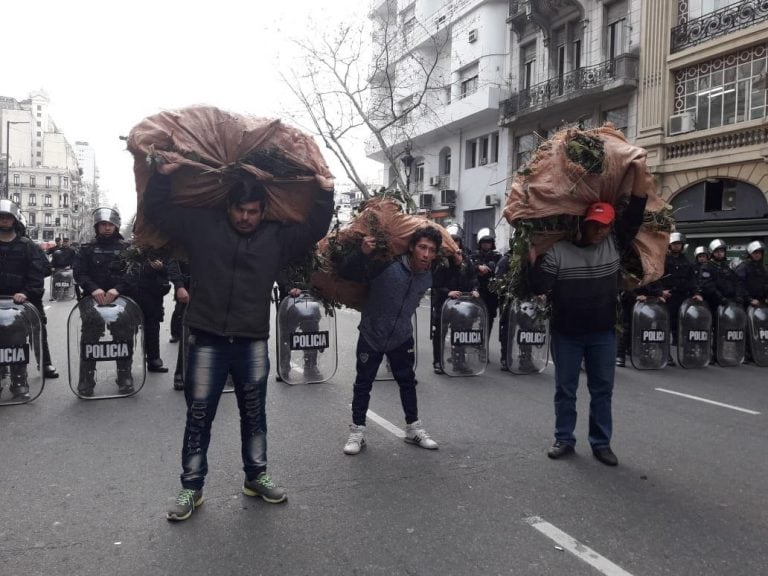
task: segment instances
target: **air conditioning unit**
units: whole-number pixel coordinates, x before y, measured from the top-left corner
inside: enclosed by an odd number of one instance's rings
[[[492,195],[486,195],[485,198],[485,205],[489,207],[496,206],[500,205],[500,200],[498,196],[494,194],[490,194]]]
[[[440,184],[441,180],[439,176],[434,176],[430,177],[429,182],[430,186],[436,187],[440,186]]]
[[[419,196],[419,208],[426,209],[431,209],[433,205],[433,194],[426,193]]]
[[[669,120],[669,136],[687,133],[695,130],[695,117],[692,111],[680,114],[671,116]]]
[[[478,33],[477,29],[473,29],[469,31],[468,36],[468,42],[471,43],[476,42]]]
[[[444,189],[446,190],[441,190],[441,205],[446,206],[455,206],[456,202],[456,190],[448,189]]]

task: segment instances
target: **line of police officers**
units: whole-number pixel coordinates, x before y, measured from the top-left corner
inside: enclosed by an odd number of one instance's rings
[[[42,323],[44,377],[48,379],[57,378],[58,374],[51,362],[45,326],[47,322],[43,304],[44,278],[63,270],[73,269],[79,299],[83,295],[91,296],[100,305],[108,305],[120,296],[127,296],[136,301],[142,311],[144,323],[144,347],[148,370],[152,372],[168,372],[160,358],[159,331],[164,316],[163,299],[172,284],[178,290],[184,288],[185,282],[177,261],[173,259],[162,259],[156,253],[133,250],[119,232],[121,221],[118,211],[110,208],[98,208],[93,213],[94,240],[75,251],[66,239],[50,249],[50,263],[45,252],[33,241],[26,236],[26,226],[23,215],[18,206],[8,199],[0,199],[0,296],[11,297],[16,304],[28,302],[35,307]],[[80,365],[78,392],[82,397],[93,396],[95,361],[82,361]],[[133,378],[130,359],[117,360],[117,384],[120,395],[133,393]],[[29,397],[25,368],[11,366],[11,382],[9,390],[15,398],[22,400]],[[84,342],[99,340],[104,330],[103,322],[85,317],[83,321],[82,338]]]

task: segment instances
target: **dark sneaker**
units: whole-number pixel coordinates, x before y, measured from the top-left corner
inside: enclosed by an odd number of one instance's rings
[[[599,447],[593,448],[593,454],[596,459],[602,463],[608,466],[618,466],[618,459],[617,457],[609,446],[601,446]]]
[[[12,385],[9,387],[9,391],[10,391],[14,400],[28,400],[31,398],[28,385],[20,385],[16,386]]]
[[[94,389],[92,388],[84,388],[78,387],[78,395],[85,398],[89,398],[94,396]]]
[[[675,360],[673,359],[672,355],[669,355],[668,358],[667,362],[667,366],[676,366]]]
[[[277,486],[266,473],[262,472],[255,480],[245,480],[243,486],[242,491],[246,496],[255,497],[260,497],[267,502],[272,503],[281,503],[287,501],[287,495],[285,490]]]
[[[558,440],[549,448],[547,452],[547,456],[552,459],[558,459],[574,454],[575,450],[574,446]]]
[[[617,356],[616,358],[615,365],[618,367],[624,367],[626,366],[626,362],[625,357],[621,356]]]
[[[149,372],[160,373],[167,373],[169,370],[163,363],[162,359],[158,358],[154,358],[147,361],[147,369]]]
[[[435,374],[441,375],[445,373],[442,367],[439,362],[435,362],[437,363],[433,363],[433,370]]]
[[[182,521],[187,519],[191,516],[195,509],[202,505],[204,500],[202,490],[197,490],[182,488],[179,493],[174,504],[167,510],[167,519],[170,521]]]
[[[59,374],[55,368],[55,367],[49,364],[49,365],[44,366],[44,377],[47,379],[55,379],[59,378]]]
[[[509,368],[506,361],[505,360],[501,360],[500,363],[500,370],[508,372],[509,370]]]
[[[184,385],[183,378],[182,374],[175,374],[174,376],[173,387],[174,390],[180,391],[184,389]]]

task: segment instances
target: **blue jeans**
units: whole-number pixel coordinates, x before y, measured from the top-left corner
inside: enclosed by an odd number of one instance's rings
[[[267,469],[267,429],[265,404],[269,369],[268,340],[223,337],[200,331],[193,331],[189,336],[184,390],[187,406],[186,424],[183,443],[181,483],[183,487],[198,490],[203,487],[208,468],[207,463],[207,453],[211,436],[211,428],[228,374],[232,375],[240,416],[242,460],[246,478],[252,480]]]
[[[590,398],[589,429],[589,443],[593,449],[610,444],[612,433],[612,414],[611,405],[615,371],[616,335],[614,331],[607,331],[574,336],[565,335],[557,332],[552,333],[552,348],[555,371],[556,390],[554,399],[556,420],[555,427],[555,439],[567,444],[575,445],[576,441],[574,434],[577,419],[576,402],[576,394],[579,383],[581,363],[584,359]]]
[[[364,337],[360,334],[357,345],[357,358],[356,367],[357,375],[353,388],[353,396],[352,409],[353,423],[357,425],[365,425],[373,382],[385,354],[389,361],[392,374],[399,386],[401,402],[404,411],[406,424],[410,424],[418,420],[418,415],[415,372],[414,368],[415,358],[413,337],[409,339],[398,347],[386,353],[376,351],[367,342]]]

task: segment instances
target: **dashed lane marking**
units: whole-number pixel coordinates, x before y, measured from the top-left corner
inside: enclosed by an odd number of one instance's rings
[[[657,391],[690,399],[701,402],[725,408],[741,412],[752,415],[760,415],[760,412],[747,409],[719,402],[696,396],[686,394],[662,388],[656,388]]]
[[[548,522],[537,516],[532,516],[524,520],[542,534],[546,536],[553,541],[560,547],[596,569],[603,574],[607,576],[632,576],[631,574],[617,565]]]

